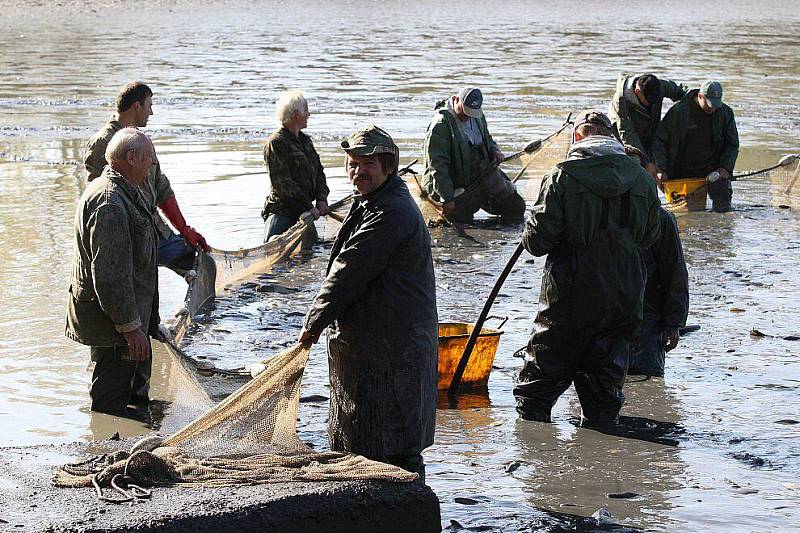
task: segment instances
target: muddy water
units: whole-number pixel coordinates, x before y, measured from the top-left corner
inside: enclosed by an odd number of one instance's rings
[[[89,414],[87,396],[87,350],[63,338],[63,306],[71,256],[71,219],[86,177],[78,164],[84,142],[108,118],[115,89],[129,78],[147,79],[157,93],[149,130],[187,219],[216,246],[228,248],[258,244],[262,231],[258,215],[267,186],[258,145],[273,127],[272,103],[280,89],[299,86],[309,94],[313,114],[309,128],[329,172],[334,199],[346,193],[337,141],[359,125],[375,121],[396,136],[406,163],[417,156],[433,102],[465,83],[481,85],[493,135],[507,152],[556,127],[569,110],[605,104],[620,70],[647,68],[697,86],[707,75],[720,78],[737,116],[743,147],[739,169],[766,167],[784,153],[797,152],[800,17],[781,2],[731,2],[723,12],[664,1],[657,15],[635,13],[624,3],[505,2],[490,10],[485,3],[460,2],[458,10],[435,2],[367,4],[359,2],[248,5],[167,3],[145,10],[122,4],[63,2],[56,8],[0,0],[0,302],[0,445],[57,442],[144,432],[151,426]],[[591,523],[590,515],[605,508],[614,523],[656,529],[791,529],[798,520],[800,365],[800,343],[782,338],[798,334],[800,237],[797,196],[781,196],[779,181],[737,182],[734,214],[695,213],[678,217],[691,276],[691,322],[702,326],[669,355],[665,379],[631,380],[626,387],[628,436],[614,437],[574,427],[579,408],[571,391],[556,405],[554,425],[521,423],[513,410],[511,375],[520,363],[511,354],[525,343],[536,304],[541,263],[524,256],[498,298],[495,312],[509,316],[486,397],[472,398],[472,407],[439,410],[436,444],[427,453],[429,481],[442,500],[443,526],[510,529]],[[327,248],[322,244],[310,258],[295,260],[258,281],[300,289],[289,295],[236,290],[221,301],[218,315],[193,334],[193,350],[231,368],[271,353],[293,338],[323,270]],[[479,242],[459,240],[446,229],[433,229],[441,319],[472,319],[520,232],[483,223],[471,231]],[[159,350],[154,371],[154,396],[164,402],[152,425],[167,432],[202,408],[180,370]],[[302,404],[301,431],[308,441],[324,446],[325,402],[309,401]],[[319,346],[307,371],[304,396],[327,396],[325,354]],[[186,286],[174,274],[161,271],[164,317],[176,308]],[[773,337],[751,338],[751,327]]]

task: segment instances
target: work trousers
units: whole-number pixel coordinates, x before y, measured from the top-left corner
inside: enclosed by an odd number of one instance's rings
[[[583,418],[591,422],[616,422],[624,401],[623,386],[628,365],[630,342],[628,336],[613,336],[597,337],[586,332],[569,332],[568,328],[551,326],[535,331],[529,342],[524,363],[513,391],[517,404],[517,409],[523,418],[549,422],[552,407],[570,385],[574,384],[581,405]]]
[[[492,172],[479,178],[477,183],[473,183],[461,194],[454,198],[455,206],[455,212],[447,217],[450,221],[459,222],[471,222],[474,214],[480,209],[509,221],[521,221],[524,217],[526,206],[525,201],[518,193],[514,185],[501,169],[497,168]]]
[[[265,222],[264,243],[268,242],[273,236],[282,234],[298,222],[299,218],[295,218],[280,214],[273,213],[269,215]]]
[[[665,348],[662,334],[664,330],[660,315],[645,313],[643,321],[635,337],[631,343],[631,351],[628,371],[628,375],[663,376],[665,367]]]
[[[195,250],[184,238],[176,234],[172,234],[166,239],[159,238],[157,246],[158,248],[158,264],[175,271],[182,276],[185,272],[194,268]]]
[[[124,414],[129,404],[138,405],[142,403],[142,396],[147,399],[152,363],[152,355],[144,361],[139,362],[128,359],[128,346],[118,346],[116,347],[91,347],[91,359],[95,362],[90,389],[90,396],[92,401],[91,410],[111,414]]]
[[[720,179],[716,181],[708,183],[708,194],[712,201],[712,211],[717,212],[726,212],[731,210],[732,192],[733,194],[731,180],[727,179]]]

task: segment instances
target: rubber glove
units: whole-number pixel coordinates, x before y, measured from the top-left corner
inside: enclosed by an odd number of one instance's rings
[[[158,206],[176,230],[193,246],[202,248],[206,253],[210,250],[203,236],[193,228],[187,224],[181,212],[176,199],[173,196]]]

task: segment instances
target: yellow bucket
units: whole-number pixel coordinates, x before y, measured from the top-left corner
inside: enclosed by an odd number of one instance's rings
[[[704,210],[706,206],[707,183],[705,178],[688,178],[686,179],[680,179],[663,181],[662,185],[669,207],[685,207],[690,211]]]
[[[454,322],[439,323],[438,370],[438,390],[448,389],[463,352],[473,328],[473,324]],[[466,368],[462,376],[461,385],[464,389],[486,387],[495,357],[502,330],[483,327],[478,337]],[[498,328],[502,326],[508,318],[503,318]]]

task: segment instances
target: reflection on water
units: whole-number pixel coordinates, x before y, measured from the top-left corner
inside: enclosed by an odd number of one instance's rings
[[[155,113],[148,128],[186,217],[214,246],[233,248],[258,244],[262,236],[261,205],[268,188],[259,145],[273,128],[273,103],[280,90],[297,87],[308,93],[312,114],[309,130],[325,164],[334,200],[347,192],[338,141],[359,126],[374,121],[395,135],[404,163],[418,157],[434,102],[468,83],[482,87],[491,132],[506,152],[556,128],[569,111],[606,104],[619,71],[647,69],[695,86],[708,76],[720,79],[736,115],[743,146],[739,169],[764,168],[787,152],[797,153],[797,80],[800,75],[800,15],[785,2],[730,2],[724,6],[663,1],[656,17],[625,2],[504,2],[501,10],[470,0],[457,10],[437,2],[381,2],[379,19],[364,23],[364,2],[246,3],[155,2],[147,8],[66,1],[61,8],[0,0],[0,219],[0,410],[1,444],[31,444],[138,434],[152,425],[88,414],[88,350],[63,338],[64,308],[71,256],[72,212],[86,180],[80,162],[84,142],[108,119],[115,90],[128,79],[144,79],[155,89]],[[666,379],[627,383],[625,411],[634,430],[622,436],[606,435],[573,426],[578,407],[571,392],[556,404],[554,426],[521,422],[513,409],[512,376],[520,362],[510,355],[525,343],[535,311],[542,261],[523,256],[498,297],[494,310],[508,317],[487,395],[460,399],[459,408],[439,410],[436,443],[426,454],[429,481],[441,498],[444,524],[511,529],[549,523],[576,524],[572,518],[607,508],[616,523],[658,529],[722,528],[731,523],[752,529],[787,529],[798,521],[798,491],[786,488],[800,476],[797,412],[800,403],[798,343],[780,338],[797,334],[800,188],[790,196],[780,194],[781,177],[735,182],[734,214],[691,213],[678,216],[689,268],[692,294],[690,321],[702,326],[668,356]],[[278,268],[260,281],[302,289],[290,295],[232,290],[220,303],[219,314],[194,332],[192,351],[232,368],[273,353],[293,338],[324,270],[327,245],[310,258]],[[432,229],[441,320],[471,321],[514,246],[520,230],[484,223],[469,231],[477,241],[462,240],[444,228]],[[183,370],[159,346],[155,359],[153,396],[167,403],[154,420],[161,432],[171,432],[209,404]],[[301,403],[299,428],[303,439],[325,446],[325,401]],[[303,385],[307,397],[328,397],[326,356],[321,344],[314,349]],[[186,283],[169,271],[161,271],[162,315],[168,318],[182,299]],[[147,30],[145,39],[130,37],[131,20]],[[368,38],[345,35],[356,20]],[[749,338],[753,327],[776,337]],[[522,185],[531,199],[537,187]]]

